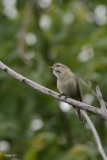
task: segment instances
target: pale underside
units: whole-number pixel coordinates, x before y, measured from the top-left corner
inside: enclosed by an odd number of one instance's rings
[[[57,84],[58,90],[59,90],[61,94],[65,94],[69,97],[71,97],[78,100],[79,99],[78,94],[77,81],[73,78],[69,78],[69,79],[64,82],[65,81],[61,82],[60,80],[57,80]]]

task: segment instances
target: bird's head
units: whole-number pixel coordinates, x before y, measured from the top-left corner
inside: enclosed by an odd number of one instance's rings
[[[69,70],[70,72],[70,69],[66,66],[60,63],[54,63],[56,64],[52,64],[54,65],[50,67],[53,71],[53,74],[58,78],[64,75],[65,75],[65,73]]]

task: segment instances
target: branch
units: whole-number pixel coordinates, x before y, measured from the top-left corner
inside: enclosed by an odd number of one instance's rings
[[[94,97],[96,97],[98,100],[98,96],[97,95],[86,82],[82,81],[84,80],[82,79],[78,76],[77,76],[81,83],[92,93]]]
[[[21,75],[5,65],[5,64],[0,61],[0,68],[4,71],[6,72],[10,75],[16,79],[20,81],[24,84],[25,84],[41,92],[51,96],[59,100],[67,103],[76,107],[80,109],[85,110],[92,113],[96,114],[102,117],[106,120],[107,120],[107,114],[103,111],[100,109],[90,105],[80,102],[70,98],[65,99],[65,97],[61,96],[61,97],[59,96],[60,94],[49,89],[29,79]]]
[[[82,79],[77,75],[78,78],[81,83],[92,93],[95,98],[97,98],[98,102],[99,101],[99,97],[97,93],[93,91],[89,85],[84,81],[82,80],[84,79]],[[106,106],[107,106],[107,102],[106,102],[103,100]],[[100,92],[101,92],[101,91],[100,90]]]
[[[93,134],[98,147],[98,149],[103,159],[103,160],[107,160],[107,157],[104,151],[101,143],[100,138],[96,130],[96,129],[93,124],[91,120],[85,111],[82,111],[82,113],[87,122],[87,123],[89,126]]]
[[[107,110],[105,102],[103,99],[103,96],[100,89],[98,85],[97,84],[96,91],[97,95],[101,106],[101,110],[106,112],[107,115]]]
[[[30,80],[19,74],[10,68],[5,65],[5,64],[0,61],[0,68],[16,79],[22,82],[22,83],[27,85],[41,92],[51,96],[61,101],[68,103],[68,104],[76,106],[76,107],[90,112],[101,116],[102,117],[106,120],[107,120],[107,114],[105,114],[105,112],[100,109],[90,105],[88,105],[84,103],[68,98],[66,100],[64,99],[66,98],[58,96],[61,95],[49,89],[42,86],[37,83]],[[91,129],[95,138],[98,148],[100,153],[103,158],[103,160],[107,160],[107,157],[103,149],[100,139],[96,130],[91,120],[85,111],[82,111],[83,115]]]

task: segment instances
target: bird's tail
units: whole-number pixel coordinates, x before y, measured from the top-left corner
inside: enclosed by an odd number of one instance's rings
[[[77,111],[78,118],[80,123],[83,123],[84,122],[84,118],[83,117],[80,109],[76,109]]]

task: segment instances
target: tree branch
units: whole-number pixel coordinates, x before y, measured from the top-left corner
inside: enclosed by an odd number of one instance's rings
[[[93,94],[93,96],[97,98],[98,100],[98,96],[97,95],[86,82],[82,81],[84,80],[82,79],[78,76],[77,76],[80,82]]]
[[[107,110],[105,102],[103,98],[103,96],[100,89],[98,85],[96,87],[96,92],[101,106],[101,109],[103,112],[104,110],[107,115]]]
[[[103,159],[103,160],[107,160],[107,157],[104,151],[101,143],[100,138],[96,130],[96,129],[91,120],[85,111],[82,111],[82,113],[87,122],[87,123],[91,130],[94,136],[96,143],[98,147],[99,152],[101,155]]]
[[[100,109],[90,105],[68,98],[66,100],[64,97],[60,97],[59,94],[35,82],[30,80],[23,76],[19,74],[10,68],[5,65],[5,64],[0,61],[0,68],[16,79],[22,82],[22,83],[27,85],[41,92],[51,96],[59,100],[67,103],[83,110],[85,110],[95,114],[99,115],[105,119],[106,121],[107,119],[107,115],[102,108]],[[92,131],[98,147],[100,153],[103,159],[103,160],[107,160],[107,157],[103,149],[100,139],[96,130],[91,120],[85,111],[82,111],[83,115],[87,122],[90,127],[90,128]]]
[[[65,97],[61,96],[59,96],[60,94],[45,87],[25,77],[16,72],[10,68],[0,61],[0,67],[3,71],[7,72],[10,75],[16,79],[20,81],[24,84],[25,84],[33,88],[34,89],[39,90],[41,92],[51,96],[59,100],[67,103],[71,105],[76,106],[76,107],[87,111],[98,115],[102,117],[106,120],[107,120],[107,114],[103,111],[100,109],[90,105],[80,102],[70,98],[65,99]]]
[[[97,93],[93,91],[89,85],[84,81],[82,80],[84,79],[82,79],[77,75],[78,78],[81,83],[92,93],[95,98],[97,98],[98,102],[99,101],[99,97]],[[106,106],[107,106],[107,102],[106,102],[103,100]],[[100,90],[100,92],[101,92],[101,91]]]

